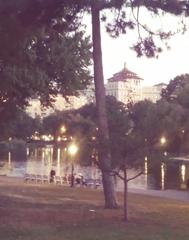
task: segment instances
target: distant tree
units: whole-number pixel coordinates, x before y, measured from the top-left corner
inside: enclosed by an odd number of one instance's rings
[[[189,92],[189,76],[188,74],[184,74],[176,77],[172,80],[169,83],[165,89],[163,89],[162,94],[162,99],[164,99],[174,106],[176,112],[179,108],[182,109],[182,113],[180,112],[177,113],[177,116],[173,116],[173,119],[177,119],[177,118],[182,116],[182,121],[177,129],[177,134],[175,134],[173,139],[175,140],[175,150],[178,150],[177,155],[179,154],[183,154],[187,155],[189,151],[188,145],[189,141],[189,126],[188,122],[189,114],[189,98],[188,100]],[[175,123],[177,122],[176,120]]]
[[[53,135],[55,139],[60,135],[60,130],[62,126],[67,126],[67,121],[69,114],[71,114],[72,111],[55,111],[55,112],[43,118],[43,130],[45,134],[49,134]]]
[[[16,112],[14,118],[12,119],[7,120],[6,122],[1,122],[0,120],[0,139],[3,140],[7,140],[11,137],[12,138],[21,139],[25,141],[36,131],[39,131],[41,128],[41,122],[39,118],[34,119],[28,115],[28,114],[21,110],[20,110]]]
[[[158,143],[159,143],[161,137],[165,137],[167,141],[166,151],[173,155],[179,155],[183,153],[184,147],[184,143],[183,139],[187,131],[185,125],[188,114],[186,110],[180,105],[176,103],[172,102],[168,102],[163,99],[155,103],[147,101],[143,101],[136,104],[135,105],[132,110],[131,117],[135,123],[135,127],[139,133],[143,138],[148,146],[148,149],[155,147],[159,147]]]
[[[71,117],[69,123],[68,122],[69,133],[78,145],[79,147],[78,157],[81,165],[89,165],[93,164],[95,159],[93,159],[94,151],[96,148],[96,132],[97,134],[96,128],[97,124],[93,121],[92,121],[90,117],[83,117],[79,112],[75,111],[75,112]]]
[[[135,131],[137,131],[140,137],[142,136],[144,145],[142,142],[140,146],[145,145],[145,155],[148,159],[148,173],[153,175],[157,180],[160,176],[160,166],[162,161],[168,161],[169,158],[175,156],[181,156],[187,153],[188,149],[187,147],[188,139],[188,135],[185,126],[186,119],[188,115],[184,108],[176,103],[172,102],[168,102],[164,99],[154,103],[147,101],[143,101],[138,103],[133,106],[131,113],[131,117],[134,123],[135,127]],[[165,142],[161,142],[161,138],[165,138]],[[159,181],[156,182],[159,183]]]
[[[172,80],[170,80],[170,81],[166,88],[162,90],[162,98],[167,100],[169,102],[177,103],[185,108],[189,108],[189,74],[184,74],[176,77]]]
[[[65,128],[65,132],[64,134],[67,138],[69,142],[67,143],[68,145],[70,141],[73,141],[78,145],[79,149],[77,156],[78,159],[80,159],[80,164],[83,165],[87,165],[91,164],[92,157],[92,153],[94,148],[94,143],[95,145],[94,139],[96,136],[96,126],[95,122],[91,119],[89,115],[85,116],[84,116],[80,113],[84,111],[85,106],[80,110],[60,111],[56,111],[56,112],[48,116],[43,119],[43,127],[44,133],[48,133],[53,135],[55,139],[55,144],[58,137],[59,136],[61,136],[61,127],[64,126]]]

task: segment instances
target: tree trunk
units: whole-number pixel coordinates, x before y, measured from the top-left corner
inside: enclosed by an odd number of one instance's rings
[[[103,186],[105,199],[105,208],[117,208],[116,194],[115,193],[113,178],[110,174],[111,168],[111,159],[109,145],[109,135],[106,110],[105,95],[104,79],[103,74],[102,57],[101,44],[100,21],[100,12],[94,3],[91,9],[92,13],[92,26],[93,46],[93,50],[94,72],[95,92],[96,98],[96,104],[98,116],[99,138],[100,143],[99,158],[99,162],[102,173]]]
[[[124,221],[128,221],[128,187],[127,174],[127,170],[128,169],[124,168]]]

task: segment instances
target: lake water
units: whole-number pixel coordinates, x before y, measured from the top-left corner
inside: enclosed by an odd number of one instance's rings
[[[57,149],[56,159],[53,159],[53,151],[52,147],[47,147],[43,148],[33,149],[31,152],[28,148],[28,156],[26,160],[22,161],[12,161],[10,152],[8,155],[8,159],[0,161],[0,175],[12,176],[17,177],[24,177],[25,173],[33,174],[48,175],[53,168],[55,171],[57,176],[67,176],[71,174],[72,168],[72,163],[74,167],[74,174],[83,174],[84,178],[91,179],[101,179],[101,171],[95,166],[82,166],[73,161],[76,159],[68,159],[66,153],[65,155],[64,149]],[[130,187],[143,189],[147,188],[147,181],[146,176],[143,175],[132,181],[129,184]],[[118,189],[123,189],[123,182],[117,178],[115,182]],[[130,178],[135,175],[137,171],[130,170],[128,174]]]

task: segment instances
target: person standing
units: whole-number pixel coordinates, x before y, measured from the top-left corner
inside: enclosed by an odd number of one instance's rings
[[[53,168],[50,172],[50,183],[54,182],[54,178],[56,174],[55,170]]]

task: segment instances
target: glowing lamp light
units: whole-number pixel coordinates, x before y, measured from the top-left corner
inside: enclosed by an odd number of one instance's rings
[[[166,138],[165,137],[161,137],[160,142],[163,146],[166,142]]]
[[[73,144],[71,144],[68,148],[68,153],[73,156],[77,153],[78,149],[77,145]]]
[[[65,133],[66,132],[66,128],[63,124],[63,127],[62,125],[60,129],[61,133]]]
[[[71,161],[71,178],[70,187],[74,187],[74,161],[73,156],[75,156],[75,154],[76,154],[78,150],[78,146],[75,144],[73,143],[69,145],[68,149],[68,153],[72,156]]]
[[[61,137],[59,136],[57,139],[58,143],[59,142],[61,141]]]

